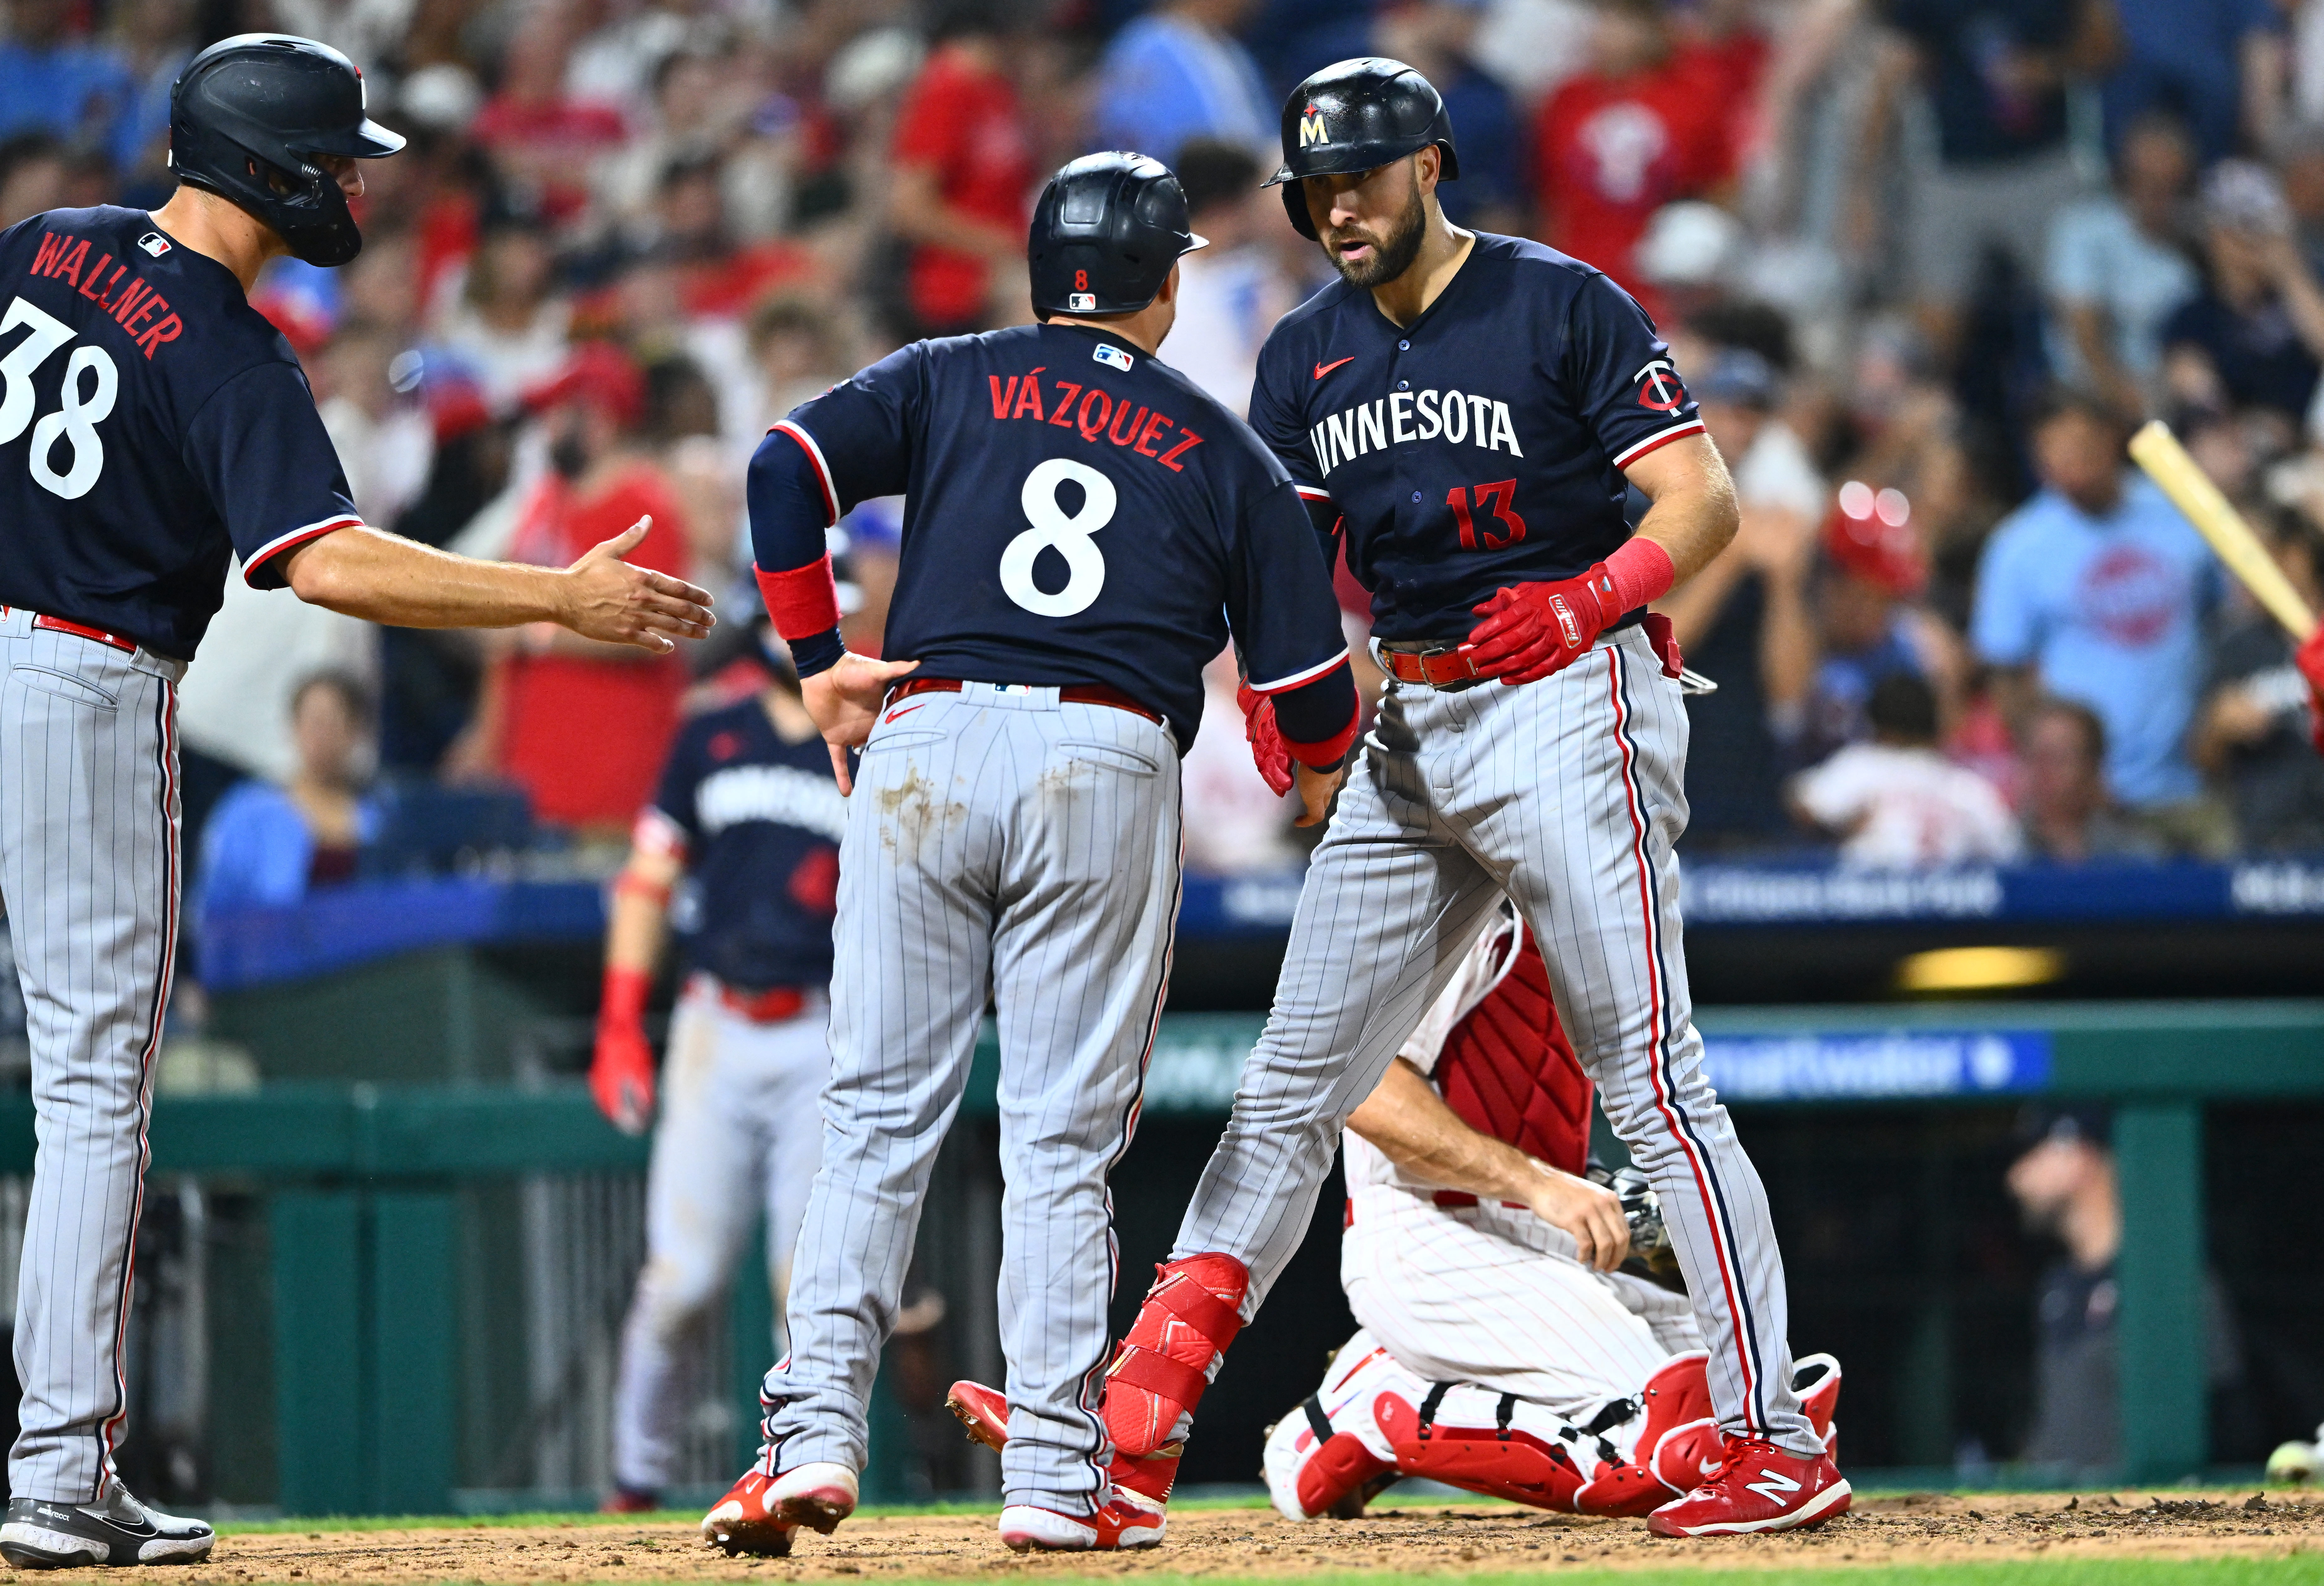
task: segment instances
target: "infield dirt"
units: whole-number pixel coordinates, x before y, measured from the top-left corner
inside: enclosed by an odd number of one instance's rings
[[[706,1546],[690,1526],[578,1521],[516,1526],[422,1526],[406,1530],[278,1531],[225,1535],[209,1563],[166,1578],[183,1586],[290,1581],[310,1586],[353,1582],[658,1580],[817,1581],[881,1576],[962,1579],[1003,1574],[1226,1574],[1271,1577],[1346,1572],[1489,1573],[1561,1568],[1802,1567],[1844,1564],[1996,1563],[2015,1559],[2185,1559],[2324,1554],[2324,1499],[2317,1496],[2168,1493],[2109,1496],[1987,1495],[1967,1498],[1919,1494],[1859,1498],[1853,1511],[1815,1531],[1774,1536],[1675,1543],[1650,1537],[1642,1520],[1594,1520],[1495,1506],[1381,1505],[1363,1521],[1291,1524],[1267,1509],[1199,1508],[1173,1513],[1165,1546],[1134,1554],[1015,1556],[999,1545],[991,1514],[865,1516],[847,1522],[830,1538],[802,1532],[788,1560],[733,1559]],[[64,1581],[87,1572],[61,1572],[41,1579]]]

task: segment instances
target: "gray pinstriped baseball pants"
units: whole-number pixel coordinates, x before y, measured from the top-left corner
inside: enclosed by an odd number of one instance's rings
[[[881,1346],[891,1330],[935,1154],[958,1108],[988,993],[997,1005],[1003,1240],[999,1311],[1011,1414],[1002,1470],[1006,1500],[1082,1516],[1093,1511],[1108,1448],[1098,1406],[1116,1259],[1106,1176],[1129,1145],[1164,991],[1179,899],[1180,775],[1176,744],[1161,724],[1110,705],[1058,703],[1056,690],[969,684],[962,695],[915,695],[887,712],[863,752],[843,838],[824,1149],[794,1257],[788,1306],[791,1353],[764,1382],[778,1471],[818,1460],[862,1468],[869,1392]]]
[[[1451,694],[1395,684],[1308,871],[1268,1024],[1245,1070],[1229,1124],[1181,1226],[1173,1258],[1223,1250],[1250,1266],[1253,1311],[1303,1240],[1341,1128],[1455,971],[1500,892],[1519,903],[1541,942],[1561,1018],[1613,1127],[1655,1185],[1710,1354],[1710,1379],[1722,1425],[1731,1434],[1766,1435],[1804,1456],[1821,1451],[1791,1390],[1784,1277],[1762,1185],[1702,1071],[1682,953],[1675,841],[1688,816],[1683,787],[1688,726],[1680,691],[1636,629],[1609,635],[1561,674],[1522,688],[1489,684]]]
[[[9,1471],[13,1496],[87,1503],[101,1498],[125,1413],[124,1338],[153,1075],[174,949],[180,878],[174,712],[183,663],[31,626],[32,613],[19,609],[0,619],[0,876],[28,1018],[38,1148],[20,1271],[13,1357],[23,1392]]]

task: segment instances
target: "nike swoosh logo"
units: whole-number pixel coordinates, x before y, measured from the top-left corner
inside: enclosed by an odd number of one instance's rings
[[[1319,380],[1343,364],[1353,360],[1353,355],[1349,355],[1328,364],[1317,363],[1314,370],[1314,379]]]
[[[892,723],[901,715],[923,707],[920,704],[908,706],[899,707],[888,713],[883,719],[885,723]]]
[[[1721,1462],[1711,1460],[1702,1460],[1699,1462],[1701,1473],[1707,1479],[1717,1474],[1721,1466]]]

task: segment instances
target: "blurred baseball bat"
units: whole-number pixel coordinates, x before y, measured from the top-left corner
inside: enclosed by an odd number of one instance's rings
[[[2130,456],[2172,501],[2227,566],[2296,641],[2305,641],[2316,628],[2316,618],[2249,525],[2198,466],[2162,420],[2154,420],[2142,427],[2127,444]]]

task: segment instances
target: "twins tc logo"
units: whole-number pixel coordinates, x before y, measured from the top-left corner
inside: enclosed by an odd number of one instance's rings
[[[1641,407],[1665,414],[1675,412],[1689,398],[1674,365],[1667,359],[1655,359],[1644,365],[1632,378],[1641,385],[1637,401]]]
[[[1300,124],[1300,145],[1303,149],[1312,146],[1327,143],[1330,140],[1323,114],[1317,106],[1312,103],[1306,106]]]

